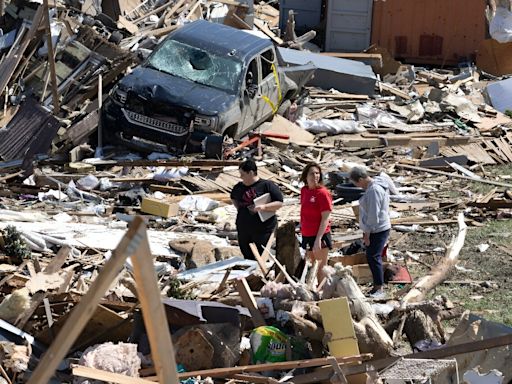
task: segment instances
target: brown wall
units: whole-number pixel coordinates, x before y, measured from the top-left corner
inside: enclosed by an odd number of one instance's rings
[[[410,63],[445,65],[452,65],[468,59],[474,61],[477,49],[481,41],[486,38],[487,30],[485,15],[486,0],[375,0],[373,4],[372,35],[371,42],[385,48],[396,58],[404,60]]]

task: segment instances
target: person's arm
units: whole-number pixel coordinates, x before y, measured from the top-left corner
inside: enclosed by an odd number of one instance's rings
[[[321,214],[321,220],[319,228],[317,232],[316,237],[313,248],[313,252],[316,252],[321,250],[322,248],[321,244],[321,240],[329,223],[329,219],[330,217],[331,211],[323,211]]]
[[[264,204],[257,206],[254,207],[254,211],[275,212],[280,209],[283,205],[283,202],[279,201],[272,201],[272,202],[265,204]]]
[[[382,188],[375,188],[368,191],[370,193],[367,200],[368,201],[368,205],[366,221],[365,225],[368,227],[368,232],[372,231],[378,226],[379,222],[379,214],[381,209],[382,201],[384,197]]]
[[[321,240],[329,224],[330,215],[333,208],[332,197],[330,193],[327,189],[323,188],[318,195],[318,202],[321,213],[321,219],[320,224],[318,229],[313,247],[314,252],[320,251],[322,249],[321,244]]]
[[[238,211],[240,207],[239,200],[238,201],[239,193],[239,184],[236,184],[233,188],[230,194],[230,198],[232,203]]]
[[[283,196],[279,188],[274,183],[270,182],[268,186],[271,199],[271,202],[254,207],[254,211],[275,212],[280,209],[283,205]]]

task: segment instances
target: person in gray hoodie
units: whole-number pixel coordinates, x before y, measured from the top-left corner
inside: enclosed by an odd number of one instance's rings
[[[359,200],[359,225],[364,234],[363,237],[363,242],[366,247],[366,254],[368,263],[372,273],[373,281],[373,287],[370,292],[370,296],[377,298],[384,296],[383,288],[384,282],[382,259],[382,253],[389,236],[391,225],[389,213],[390,189],[395,189],[388,175],[382,176],[370,177],[364,169],[359,167],[353,167],[349,176],[352,182],[358,187],[362,188],[366,191]]]

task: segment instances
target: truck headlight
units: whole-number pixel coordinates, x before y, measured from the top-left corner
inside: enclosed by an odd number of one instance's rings
[[[194,126],[206,128],[216,129],[218,121],[217,117],[198,115],[197,114],[194,118]]]
[[[118,85],[116,85],[112,88],[111,95],[111,96],[114,100],[122,105],[123,105],[126,103],[127,97],[127,92],[123,90],[120,89]]]

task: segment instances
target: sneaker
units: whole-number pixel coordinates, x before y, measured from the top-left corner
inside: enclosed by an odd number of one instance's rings
[[[386,293],[382,290],[380,290],[369,294],[369,298],[376,300],[386,299]]]

